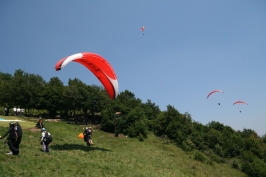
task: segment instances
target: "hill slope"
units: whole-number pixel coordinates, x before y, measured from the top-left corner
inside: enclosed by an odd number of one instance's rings
[[[243,173],[230,167],[228,164],[217,164],[211,165],[194,160],[194,156],[193,152],[187,153],[174,145],[158,138],[151,134],[148,139],[141,142],[136,139],[128,138],[121,135],[117,138],[112,134],[104,132],[94,127],[93,136],[94,146],[90,147],[86,146],[85,142],[76,136],[83,131],[84,126],[68,124],[64,122],[45,122],[46,127],[53,137],[53,141],[50,146],[50,153],[44,153],[40,151],[41,146],[39,141],[40,131],[33,131],[34,129],[28,128],[31,124],[27,123],[21,123],[23,129],[23,124],[25,124],[26,129],[23,132],[23,137],[19,156],[9,156],[4,153],[8,150],[8,146],[3,147],[0,156],[0,170],[1,176],[42,176],[53,175],[53,177],[62,176],[95,176],[99,177],[104,176],[137,176],[150,177],[171,176],[176,177],[189,176],[230,177],[228,176],[241,177],[246,176]],[[1,122],[0,127],[0,134],[3,135],[7,129]]]

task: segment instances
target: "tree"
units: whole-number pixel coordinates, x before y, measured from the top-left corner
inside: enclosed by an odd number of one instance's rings
[[[14,106],[22,108],[26,108],[26,114],[27,114],[31,113],[28,111],[38,108],[40,105],[41,93],[43,89],[45,82],[41,76],[40,75],[28,74],[21,70],[16,70],[10,84],[11,88],[10,87],[11,97],[11,105]]]
[[[134,109],[130,109],[132,110],[124,117],[123,126],[122,124],[123,129],[123,133],[127,134],[131,137],[135,137],[146,138],[148,133],[148,129],[147,118],[146,118],[144,110],[140,107],[135,107]]]
[[[173,106],[169,105],[167,107],[167,111],[162,112],[153,122],[153,129],[156,135],[161,136],[167,136],[171,139],[175,141],[176,143],[181,144],[181,142],[185,139],[185,135],[183,131],[181,130],[184,130],[182,126],[182,119],[184,118]]]
[[[207,126],[208,127],[211,129],[214,129],[219,131],[223,131],[223,130],[225,126],[224,125],[220,123],[215,121],[212,121],[208,123]]]
[[[206,145],[207,143],[210,148],[216,148],[214,147],[218,144],[220,144],[220,132],[212,128],[206,133],[205,139]]]
[[[42,94],[42,96],[40,108],[45,109],[48,111],[50,117],[55,117],[57,109],[58,110],[64,110],[64,106],[63,108],[64,102],[63,94],[64,92],[64,86],[60,79],[56,77],[54,77],[49,80],[49,81],[44,87]]]
[[[0,71],[0,94],[1,92],[0,97],[0,103],[1,105],[6,107],[6,106],[11,104],[12,101],[11,96],[11,85],[10,85],[12,82],[12,75],[7,73],[1,73]]]
[[[29,74],[28,77],[26,86],[26,90],[27,90],[24,98],[28,98],[24,100],[25,102],[25,106],[23,107],[30,109],[35,109],[39,107],[40,107],[41,101],[42,92],[44,87],[45,83],[44,79],[39,75]],[[22,104],[21,106],[23,106]],[[22,100],[21,101],[22,103]]]
[[[98,113],[99,113],[104,109],[107,104],[107,103],[110,99],[106,93],[106,92],[101,89],[101,87],[93,85],[91,86],[87,86],[86,89],[86,95],[83,95],[87,98],[86,99],[83,106],[83,110],[86,115],[86,117],[88,116],[87,113],[88,109],[92,118],[92,122],[95,123],[97,122],[95,118],[95,114]]]
[[[136,98],[134,94],[131,92],[127,90],[124,90],[126,91],[120,93],[117,98],[118,102],[128,108],[127,112],[131,111],[129,110],[131,109],[141,105],[142,103],[140,99]]]
[[[65,106],[70,109],[68,110],[72,110],[74,111],[74,115],[76,110],[81,110],[86,101],[87,97],[86,98],[87,94],[86,84],[85,84],[81,81],[79,79],[75,78],[76,79],[69,79],[68,84],[65,89],[64,96],[66,100],[65,101]]]
[[[155,120],[160,113],[161,112],[159,106],[155,105],[155,103],[152,103],[151,100],[147,100],[147,102],[143,104],[141,105],[143,106],[141,106],[144,112],[145,116],[146,117],[148,121],[147,122],[149,129],[150,130],[152,130],[152,124],[153,120]]]

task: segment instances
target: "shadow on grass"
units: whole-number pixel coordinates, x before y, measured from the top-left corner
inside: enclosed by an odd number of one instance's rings
[[[92,146],[90,146],[90,147],[86,145],[74,144],[64,144],[62,145],[50,145],[49,149],[50,148],[54,150],[64,151],[71,150],[76,150],[91,151],[95,150],[102,151],[112,151],[104,148],[103,148]]]

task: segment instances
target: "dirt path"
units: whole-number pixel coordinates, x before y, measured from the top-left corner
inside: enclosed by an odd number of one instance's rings
[[[41,132],[41,129],[37,128],[27,128],[23,130],[28,130],[32,132]]]

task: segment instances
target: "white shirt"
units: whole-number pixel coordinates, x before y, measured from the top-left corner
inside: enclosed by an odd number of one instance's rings
[[[42,142],[45,136],[46,131],[43,131],[42,134],[41,140]]]

